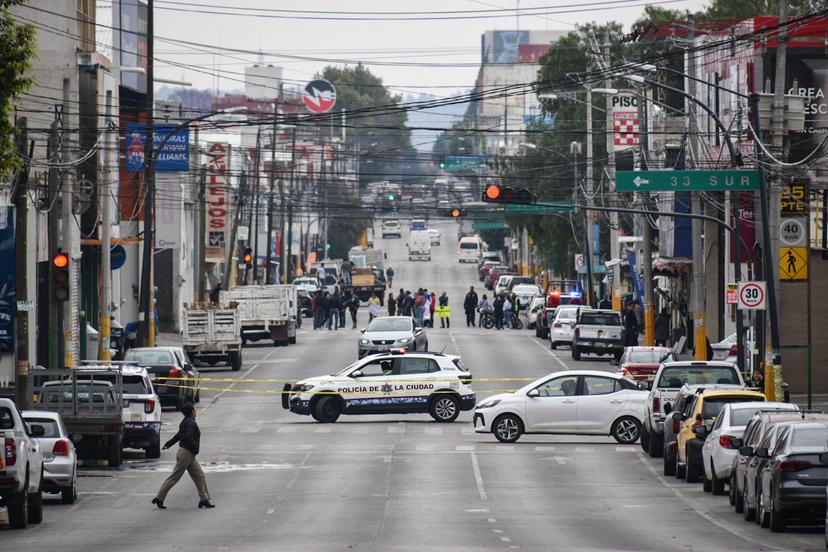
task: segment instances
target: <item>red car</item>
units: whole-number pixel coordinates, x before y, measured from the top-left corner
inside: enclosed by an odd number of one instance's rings
[[[515,271],[512,271],[511,267],[501,266],[496,266],[489,271],[488,279],[486,281],[486,285],[487,289],[494,290],[494,287],[500,277],[504,275],[516,275]]]
[[[626,347],[622,356],[618,363],[619,368],[617,372],[619,375],[636,380],[652,381],[661,363],[675,360],[671,348],[663,347],[631,346],[633,347]]]

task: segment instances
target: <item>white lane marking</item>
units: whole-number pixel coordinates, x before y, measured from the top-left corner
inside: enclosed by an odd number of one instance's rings
[[[496,450],[500,450],[510,452],[514,452],[516,448],[512,445],[496,445]]]
[[[505,537],[500,537],[500,539],[501,541],[506,543],[511,542],[511,539],[508,537],[503,536]]]
[[[279,349],[275,348],[258,361],[250,368],[241,374],[238,380],[232,383],[211,399],[209,403],[201,408],[202,413],[211,407],[228,391],[233,388],[250,374],[261,366],[262,363],[267,360],[272,355],[281,350]]]
[[[455,451],[462,452],[472,452],[476,449],[474,445],[459,445],[455,447]]]
[[[388,455],[382,456],[384,464],[385,463],[391,463],[392,461],[392,456]]]
[[[651,473],[662,485],[668,489],[680,500],[695,511],[700,517],[733,535],[752,543],[762,548],[777,550],[791,550],[789,549],[780,549],[776,546],[757,540],[719,520],[707,512],[697,507],[694,502],[677,489],[672,486],[665,480],[664,476],[647,461],[639,447],[635,449],[636,454],[639,459]]]
[[[537,446],[534,448],[535,452],[554,452],[556,451],[556,447],[552,446]]]
[[[552,350],[545,347],[533,337],[529,335],[525,336],[530,339],[532,343],[534,343],[538,346],[548,354],[560,364],[566,372],[571,368],[565,364],[559,357],[552,352]]]
[[[386,431],[389,433],[396,434],[400,434],[405,432],[405,427],[403,426],[388,426]]]
[[[416,450],[419,451],[431,451],[435,450],[436,446],[435,445],[423,444],[419,444],[417,445],[416,446]]]
[[[488,518],[488,522],[491,523],[496,523],[496,518]]]
[[[472,465],[475,478],[479,495],[482,501],[486,501],[487,497],[478,461],[477,456],[473,451],[470,455],[471,457]]]
[[[300,451],[306,451],[310,450],[314,448],[314,444],[299,444],[296,448]]]
[[[635,450],[634,446],[628,446],[626,447],[622,446],[616,446],[615,449],[618,452],[635,452]]]
[[[261,430],[261,426],[256,424],[249,424],[245,426],[239,431],[242,433],[257,433]]]
[[[332,432],[332,428],[328,427],[318,427],[320,428],[316,428],[314,432],[317,433],[330,433]]]
[[[436,435],[442,435],[443,431],[443,427],[426,427],[425,429],[425,433],[427,434]]]
[[[504,532],[503,530],[497,529],[492,529],[492,532],[499,534]]]
[[[457,355],[460,355],[460,349],[453,332],[451,330],[448,332],[451,341],[454,346]]]
[[[282,358],[278,359],[263,360],[259,361],[259,364],[274,364],[291,363],[300,361],[296,358]]]
[[[266,514],[271,515],[275,513],[275,509],[268,509],[266,513]]]
[[[471,435],[476,433],[476,432],[473,427],[462,427],[460,432],[462,433],[460,434]]]
[[[465,512],[470,513],[486,513],[490,512],[488,508],[479,508],[475,509],[468,509],[464,510]]]
[[[296,432],[298,428],[294,427],[281,427],[277,429],[277,433],[289,433]]]

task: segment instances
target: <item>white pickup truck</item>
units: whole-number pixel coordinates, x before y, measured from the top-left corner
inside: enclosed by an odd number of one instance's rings
[[[9,525],[16,529],[26,528],[27,523],[40,523],[42,519],[42,485],[43,463],[40,446],[36,438],[44,436],[44,428],[36,424],[29,430],[16,406],[11,400],[0,398],[0,468],[0,505],[6,508]]]
[[[579,361],[582,354],[613,355],[615,359],[619,360],[623,353],[624,348],[622,320],[619,312],[612,310],[586,309],[578,309],[572,344],[572,356],[573,360]]]
[[[183,340],[182,346],[189,357],[200,365],[204,363],[213,366],[220,362],[230,366],[235,371],[240,370],[242,365],[242,338],[239,308],[216,308],[206,305],[185,305]]]

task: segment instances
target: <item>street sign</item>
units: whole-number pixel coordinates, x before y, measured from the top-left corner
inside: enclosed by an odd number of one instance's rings
[[[737,296],[738,290],[739,285],[735,283],[727,283],[725,286],[725,304],[737,304],[738,302]]]
[[[570,212],[572,209],[572,203],[559,203],[561,204],[549,205],[517,204],[506,204],[506,212],[513,213],[540,214],[549,213],[555,213]]]
[[[585,261],[585,254],[574,254],[574,260],[575,268],[577,273],[581,274],[586,272]]]
[[[117,270],[121,268],[125,263],[127,257],[127,253],[125,249],[122,245],[118,244],[111,248],[110,253],[110,266],[111,270]]]
[[[765,310],[766,306],[766,283],[763,281],[752,281],[750,282],[740,282],[738,290],[738,308],[744,310]]]
[[[510,228],[508,224],[504,222],[476,222],[471,225],[474,230],[497,229],[505,229]]]
[[[336,91],[334,86],[329,81],[322,79],[310,81],[305,87],[303,93],[303,101],[306,107],[311,113],[322,114],[331,110],[336,103]]]
[[[807,247],[781,247],[779,257],[779,276],[780,280],[808,280],[808,251]]]
[[[780,212],[782,217],[808,216],[809,212],[809,207],[808,186],[804,183],[785,183],[782,187],[780,201]]]
[[[487,162],[491,159],[491,156],[467,156],[459,155],[455,156],[449,155],[444,157],[439,167],[448,171],[474,170],[486,166]]]
[[[794,247],[800,247],[805,245],[806,239],[806,228],[804,219],[794,218],[781,219],[779,238],[785,246]]]
[[[711,191],[752,190],[759,189],[759,172],[754,170],[661,170],[659,171],[618,171],[616,175],[616,190],[624,192],[649,191]]]

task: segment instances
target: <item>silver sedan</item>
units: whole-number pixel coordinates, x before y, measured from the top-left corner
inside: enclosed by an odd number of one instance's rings
[[[23,417],[30,431],[32,426],[39,425],[44,429],[43,437],[38,437],[43,457],[43,476],[42,483],[44,492],[61,494],[63,504],[73,504],[77,497],[77,466],[78,460],[76,450],[73,443],[59,414],[46,411],[23,411]]]
[[[369,354],[389,351],[395,349],[404,349],[408,351],[428,351],[428,340],[422,327],[413,318],[405,316],[395,316],[393,317],[380,317],[373,320],[367,328],[363,330],[358,342],[358,357],[361,358]]]

